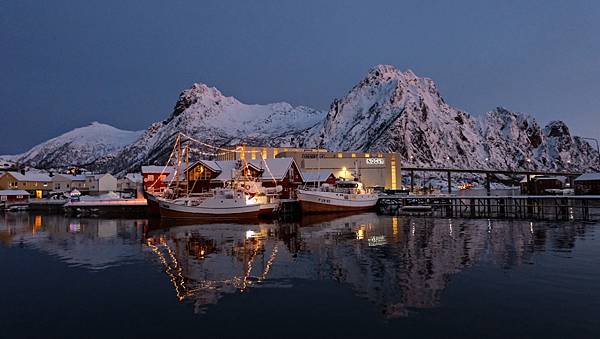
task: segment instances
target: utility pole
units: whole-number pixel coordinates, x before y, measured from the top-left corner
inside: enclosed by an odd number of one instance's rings
[[[597,147],[598,157],[598,169],[600,172],[600,144],[598,139],[597,138],[585,137],[581,137],[581,139],[590,140],[596,141],[595,142]]]

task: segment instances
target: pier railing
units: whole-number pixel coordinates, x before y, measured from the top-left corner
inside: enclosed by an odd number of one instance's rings
[[[582,220],[587,221],[600,219],[600,196],[476,196],[472,197],[462,196],[381,196],[378,202],[378,209],[380,213],[391,214],[415,214],[409,210],[415,211],[414,206],[430,206],[431,210],[427,214],[442,217],[517,219],[554,220]]]

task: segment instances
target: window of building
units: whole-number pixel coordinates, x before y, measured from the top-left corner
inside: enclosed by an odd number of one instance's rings
[[[352,153],[351,156],[352,158],[356,158],[356,154],[354,153]]]
[[[7,201],[7,196],[3,196],[5,195],[1,196],[0,197],[0,201]]]
[[[365,158],[369,158],[370,156],[370,154],[369,153],[365,153],[364,156]]]
[[[340,158],[344,157],[343,156],[343,154],[341,153],[337,153],[337,157]]]

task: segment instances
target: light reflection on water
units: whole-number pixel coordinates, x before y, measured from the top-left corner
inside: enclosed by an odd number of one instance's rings
[[[375,304],[384,318],[406,317],[422,310],[442,307],[444,292],[455,276],[468,271],[475,266],[487,266],[500,270],[508,270],[526,265],[548,266],[548,258],[571,258],[580,241],[592,242],[596,245],[592,253],[600,255],[595,234],[598,225],[577,223],[548,223],[520,221],[438,219],[379,216],[370,213],[345,216],[315,216],[296,222],[263,222],[256,224],[199,224],[179,225],[172,223],[140,220],[71,219],[55,215],[35,215],[16,213],[3,215],[0,224],[0,243],[5,247],[23,246],[57,258],[70,266],[98,272],[114,267],[139,263],[150,263],[162,271],[172,287],[175,300],[191,305],[195,313],[206,313],[225,296],[244,293],[254,288],[293,288],[297,279],[309,281],[334,281],[350,287],[357,296]],[[561,282],[574,278],[597,279],[598,261],[597,257],[578,258],[573,272],[567,277],[549,268],[545,276]]]

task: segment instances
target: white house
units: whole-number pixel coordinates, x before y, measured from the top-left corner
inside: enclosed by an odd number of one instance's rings
[[[118,189],[121,191],[135,191],[137,188],[137,186],[143,183],[143,177],[141,173],[128,173],[122,178],[118,179]]]
[[[85,175],[58,174],[57,174],[52,177],[53,189],[56,192],[71,192],[74,188],[82,192],[89,192],[90,188],[86,179]]]
[[[94,174],[86,175],[86,180],[89,187],[90,192],[95,193],[104,193],[112,191],[118,191],[118,180],[112,175],[108,173],[102,174]]]

